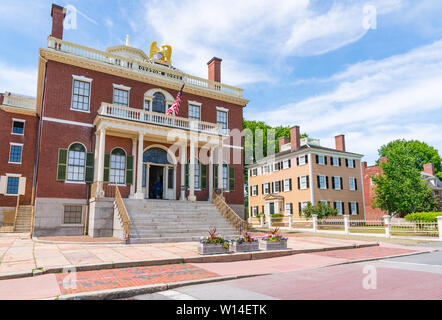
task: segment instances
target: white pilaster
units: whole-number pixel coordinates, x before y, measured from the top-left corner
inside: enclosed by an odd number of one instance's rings
[[[213,185],[214,173],[213,169],[214,159],[214,149],[213,146],[210,150],[209,161],[209,185],[208,189],[209,193],[209,199],[210,203],[212,201],[213,191]]]
[[[187,146],[186,144],[182,144],[180,148],[180,156],[181,176],[180,181],[181,179],[180,194],[180,200],[185,200],[185,169],[186,161],[187,155],[186,157],[187,150]]]
[[[194,192],[195,187],[194,183],[195,169],[195,143],[191,138],[190,143],[190,153],[189,158],[190,156],[189,167],[189,200],[194,201],[196,200]]]
[[[133,174],[132,180],[133,182],[131,186],[130,187],[130,198],[133,198],[135,193],[136,177],[135,162],[133,165],[133,169],[132,176]],[[137,140],[138,139],[134,138],[132,140],[132,154],[134,161],[137,161]]]
[[[97,174],[98,178],[97,179],[98,183],[97,190],[97,196],[104,196],[103,185],[104,176],[105,144],[105,130],[103,127],[100,131],[99,136],[98,160],[98,170]]]
[[[218,148],[218,189],[223,189],[223,148],[221,144]]]
[[[138,143],[137,164],[137,170],[136,193],[134,197],[134,198],[139,199],[143,199],[144,197],[142,190],[142,167],[143,163],[142,161],[143,157],[144,139],[144,135],[140,133],[138,139]]]

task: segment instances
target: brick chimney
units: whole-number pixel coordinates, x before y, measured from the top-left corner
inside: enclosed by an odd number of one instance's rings
[[[424,164],[423,167],[423,172],[425,172],[426,173],[434,176],[435,174],[434,164],[432,163],[428,163],[430,164]]]
[[[4,98],[4,94],[2,93],[0,93],[0,105],[3,104]]]
[[[282,145],[284,145],[290,142],[289,138],[285,137],[281,137],[280,139],[279,137],[279,150],[281,153],[281,149]]]
[[[361,163],[362,168],[365,169],[367,168],[367,162],[365,161]]]
[[[212,81],[219,82],[221,82],[221,63],[222,59],[215,57],[214,57],[207,63],[208,67],[208,79]]]
[[[299,148],[300,146],[300,127],[298,126],[293,126],[290,130],[291,149],[293,151]]]
[[[55,4],[52,4],[51,14],[52,20],[52,29],[51,36],[55,38],[62,39],[63,37],[63,25],[64,19],[66,12],[65,8]]]
[[[342,151],[346,151],[345,144],[345,135],[341,134],[342,135],[335,136],[335,149],[338,150]]]

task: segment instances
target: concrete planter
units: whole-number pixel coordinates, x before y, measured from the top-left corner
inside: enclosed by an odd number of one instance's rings
[[[222,244],[206,244],[200,243],[198,247],[198,253],[202,255],[219,254],[229,253],[229,250],[224,248]]]
[[[244,252],[259,251],[259,242],[245,242],[240,244],[236,242],[231,242],[231,245],[230,250],[233,252]]]
[[[287,241],[280,241],[276,242],[270,241],[261,240],[259,243],[259,249],[264,250],[286,250],[287,248]]]

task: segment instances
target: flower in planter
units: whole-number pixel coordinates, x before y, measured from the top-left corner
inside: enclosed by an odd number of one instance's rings
[[[226,240],[216,235],[216,227],[212,227],[214,228],[209,228],[209,232],[208,230],[209,236],[207,237],[201,237],[200,239],[200,243],[205,244],[222,244],[225,249],[229,249],[230,245],[229,241]]]
[[[243,232],[243,234],[242,235],[235,239],[230,240],[239,244],[246,243],[250,243],[257,242],[258,240],[258,239],[251,236],[247,229]]]
[[[279,230],[279,227],[277,227],[269,234],[263,237],[262,238],[263,241],[279,242],[283,242],[288,240],[288,238],[286,237],[284,237],[278,234]]]

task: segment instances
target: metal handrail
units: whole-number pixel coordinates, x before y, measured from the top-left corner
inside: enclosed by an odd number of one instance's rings
[[[229,207],[222,197],[215,192],[215,190],[213,190],[212,202],[220,213],[224,216],[231,225],[240,233],[247,229],[247,221],[238,216],[235,211]]]
[[[13,231],[17,230],[16,229],[16,224],[18,215],[19,207],[20,195],[17,195],[17,200],[15,214],[13,227]]]
[[[116,184],[115,189],[115,198],[114,202],[115,208],[119,216],[123,229],[123,236],[124,240],[128,240],[130,233],[130,218],[124,203],[123,199],[119,190],[118,186]]]

